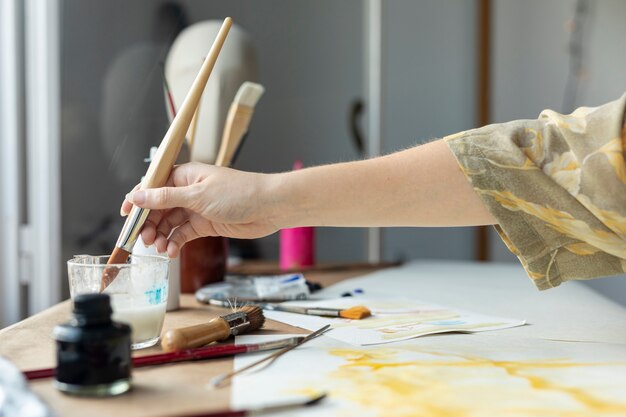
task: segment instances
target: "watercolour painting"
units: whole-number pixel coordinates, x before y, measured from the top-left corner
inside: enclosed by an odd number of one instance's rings
[[[250,408],[273,401],[301,398],[325,392],[329,397],[317,406],[289,411],[288,415],[298,417],[336,416],[399,417],[442,417],[446,416],[473,417],[491,416],[544,417],[626,416],[626,351],[622,345],[599,344],[591,349],[584,344],[482,334],[470,338],[452,334],[410,340],[392,345],[357,347],[323,336],[285,355],[263,370],[240,375],[233,380],[231,405],[235,409]],[[251,343],[265,341],[278,336],[237,336],[237,343]],[[236,356],[235,369],[240,368],[259,358],[259,354]]]

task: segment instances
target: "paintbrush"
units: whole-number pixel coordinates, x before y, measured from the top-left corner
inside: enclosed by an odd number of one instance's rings
[[[162,338],[161,346],[165,352],[171,352],[194,348],[216,341],[221,341],[226,339],[231,336],[256,330],[262,327],[265,321],[262,309],[257,306],[245,306],[240,309],[227,315],[212,319],[207,323],[167,331]]]
[[[261,415],[271,415],[296,408],[306,407],[314,405],[318,403],[328,395],[322,392],[304,400],[298,400],[273,404],[265,405],[261,407],[242,410],[227,410],[205,413],[193,414],[182,416],[180,417],[241,417]]]
[[[311,340],[320,336],[330,329],[330,325],[326,325],[305,337],[294,345],[282,349],[266,357],[252,363],[240,369],[236,370],[217,376],[210,381],[210,385],[214,388],[217,388],[225,382],[231,379],[235,376],[248,370],[256,367],[261,364],[269,361],[270,363],[291,350]]]
[[[244,82],[239,89],[229,109],[223,132],[222,138],[215,165],[220,166],[230,166],[239,150],[249,127],[250,122],[252,118],[256,104],[264,92],[264,88],[262,85],[250,82]]]
[[[133,368],[138,368],[166,364],[188,361],[192,361],[232,356],[239,354],[253,352],[259,352],[284,348],[298,344],[305,336],[298,336],[275,341],[253,344],[229,344],[210,346],[184,350],[180,351],[141,356],[132,358],[132,364]],[[22,372],[28,381],[53,377],[55,373],[55,368],[46,368],[33,370]]]
[[[307,307],[293,306],[281,304],[266,303],[260,305],[265,309],[275,311],[279,311],[309,315],[331,317],[338,317],[355,320],[359,320],[371,316],[371,312],[366,306],[356,306],[345,309],[318,307]]]
[[[213,298],[209,299],[203,299],[199,301],[212,305],[222,307],[236,307],[239,305],[257,305],[265,309],[273,311],[280,311],[301,314],[329,317],[340,317],[348,319],[357,320],[363,319],[371,316],[371,312],[366,306],[355,306],[350,308],[344,309],[320,307],[309,307],[293,306],[275,303],[263,302],[255,301],[250,299],[246,300],[239,300],[233,303],[229,300]]]
[[[157,150],[141,185],[141,189],[164,187],[177,158],[194,114],[197,108],[202,94],[232,24],[232,20],[228,17],[224,22],[185,99]],[[105,268],[101,281],[100,293],[115,279],[120,270],[115,265],[124,264],[127,260],[150,211],[133,206],[121,232],[115,247],[107,263],[110,267]]]

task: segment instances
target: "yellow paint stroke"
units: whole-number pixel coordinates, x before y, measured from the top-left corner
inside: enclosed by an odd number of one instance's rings
[[[458,355],[445,354],[416,349],[404,350],[426,359],[402,361],[398,359],[399,350],[388,348],[370,349],[332,349],[329,353],[346,361],[338,369],[327,375],[323,389],[329,389],[331,397],[352,403],[367,411],[367,415],[382,417],[477,417],[488,416],[541,417],[626,416],[626,389],[626,362],[602,363],[579,363],[562,360],[505,361]],[[593,374],[594,370],[606,371],[609,368],[612,378],[603,378],[603,375]],[[361,411],[354,415],[344,411],[339,416],[364,415]],[[615,375],[625,375],[621,380],[615,380]],[[303,392],[316,391],[311,388],[303,388]]]

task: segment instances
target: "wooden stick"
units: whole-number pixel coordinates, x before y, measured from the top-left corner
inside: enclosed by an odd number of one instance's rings
[[[197,130],[198,122],[199,118],[199,114],[201,106],[201,101],[200,101],[196,110],[194,114],[189,132],[187,136],[188,136],[188,140],[189,154],[191,158],[191,156],[193,151],[193,147]]]
[[[160,187],[164,186],[174,165],[183,142],[197,108],[204,89],[232,24],[231,18],[227,17],[224,21],[211,49],[189,91],[184,101],[161,143],[149,167],[142,185],[142,189]]]
[[[165,185],[181,149],[194,114],[197,108],[204,89],[230,29],[232,25],[232,18],[226,17],[221,28],[188,93],[157,150],[153,158],[141,185],[141,189],[157,188]],[[134,206],[127,218],[115,248],[108,262],[111,267],[105,269],[102,277],[100,289],[101,292],[115,279],[119,271],[115,264],[122,264],[126,262],[134,244],[147,217],[149,211]]]

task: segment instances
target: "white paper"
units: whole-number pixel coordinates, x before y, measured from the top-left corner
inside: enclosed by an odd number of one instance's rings
[[[276,403],[326,392],[329,397],[318,405],[273,415],[298,417],[359,416],[374,417],[453,416],[513,416],[520,417],[555,416],[581,417],[586,416],[613,416],[626,415],[626,347],[622,345],[562,342],[511,336],[508,332],[497,334],[485,333],[471,337],[456,335],[434,338],[421,338],[384,346],[355,347],[323,336],[289,352],[261,371],[239,375],[233,380],[231,404],[234,409],[254,408],[261,404]],[[255,343],[282,338],[286,335],[237,336],[237,343]],[[234,369],[239,369],[267,354],[237,355]]]
[[[478,314],[448,307],[401,298],[345,297],[323,301],[295,301],[284,304],[288,305],[345,309],[359,305],[367,306],[372,312],[372,316],[361,320],[353,320],[341,318],[331,318],[276,311],[265,311],[266,318],[314,331],[328,324],[333,328],[326,335],[341,341],[361,346],[396,342],[426,335],[439,333],[458,332],[470,333],[504,329],[524,325],[525,321]]]
[[[361,289],[365,296],[388,297],[405,297],[490,315],[525,319],[529,325],[514,329],[515,334],[552,340],[561,340],[618,343],[626,344],[626,309],[596,292],[581,282],[567,282],[556,288],[539,292],[518,263],[487,263],[444,261],[414,261],[397,268],[389,268],[359,277],[343,281],[315,293],[318,298],[337,298],[343,293]],[[506,330],[498,333],[509,334],[513,331]]]

